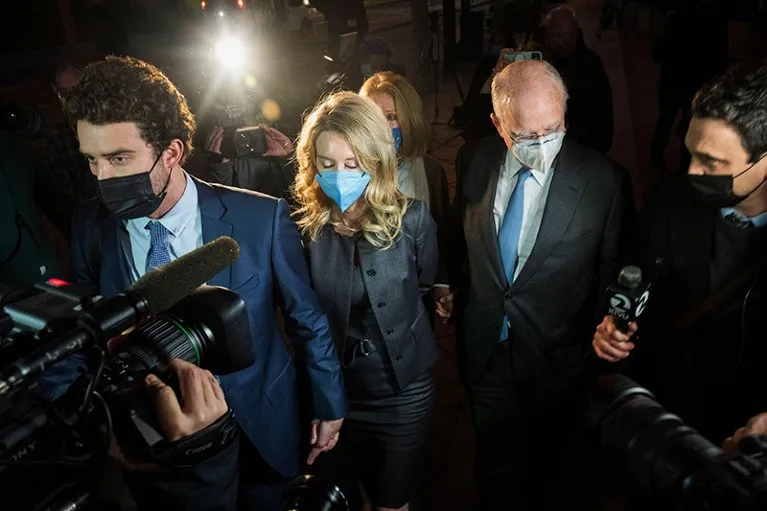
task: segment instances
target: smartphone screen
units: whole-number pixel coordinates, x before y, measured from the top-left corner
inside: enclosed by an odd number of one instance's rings
[[[512,52],[504,52],[504,59],[509,62],[514,62],[524,60],[542,60],[542,53],[538,51],[516,51]]]

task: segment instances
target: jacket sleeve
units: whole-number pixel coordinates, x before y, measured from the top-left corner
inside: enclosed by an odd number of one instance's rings
[[[456,299],[459,304],[461,300],[468,292],[468,251],[463,226],[463,210],[464,206],[463,191],[463,174],[468,170],[464,168],[465,162],[465,151],[462,147],[458,152],[455,165],[456,175],[456,194],[451,207],[447,216],[447,239],[448,251],[447,262],[449,270],[451,287],[457,291]]]
[[[193,466],[179,467],[160,473],[124,472],[124,478],[139,511],[147,511],[161,509],[169,511],[235,511],[237,507],[238,484],[239,478],[238,455],[239,439],[221,452],[209,459]]]
[[[428,291],[433,286],[437,273],[439,257],[439,253],[437,241],[437,227],[427,208],[425,203],[421,201],[415,201],[412,207],[417,207],[418,211],[416,230],[415,234],[416,264],[418,273],[419,287],[423,290]]]
[[[424,162],[430,193],[430,213],[436,224],[437,234],[437,239],[439,250],[438,269],[435,284],[450,284],[449,269],[447,258],[450,252],[449,224],[450,204],[448,184],[444,169],[440,162],[433,158],[425,156]]]
[[[96,265],[92,259],[94,249],[92,240],[94,224],[96,221],[96,213],[93,214],[91,219],[85,210],[81,207],[76,209],[72,217],[70,245],[70,254],[74,280],[76,285],[81,288],[96,293],[98,290],[98,277],[96,274]]]
[[[347,409],[341,366],[337,356],[327,318],[311,285],[300,236],[296,226],[289,217],[288,206],[284,200],[278,200],[273,223],[273,236],[271,260],[273,273],[280,292],[287,330],[295,346],[297,359],[305,364],[312,390],[313,405],[315,418],[323,420],[332,420],[344,417]]]

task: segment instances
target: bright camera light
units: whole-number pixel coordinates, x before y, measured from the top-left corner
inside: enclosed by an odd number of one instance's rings
[[[227,38],[218,42],[215,48],[215,54],[219,61],[228,68],[235,69],[241,68],[245,63],[247,56],[246,46],[240,40],[233,38]]]
[[[224,12],[220,10],[218,13],[220,17],[223,17],[224,16]]]
[[[310,5],[310,0],[303,0],[303,5],[307,7],[311,6]]]

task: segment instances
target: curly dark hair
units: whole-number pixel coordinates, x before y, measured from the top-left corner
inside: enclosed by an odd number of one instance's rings
[[[756,68],[738,67],[722,75],[699,90],[693,101],[692,110],[693,117],[721,120],[733,127],[741,137],[743,145],[749,154],[749,162],[753,163],[767,152],[767,65]]]
[[[156,67],[143,61],[129,57],[108,56],[103,60],[88,65],[76,86],[62,94],[63,109],[73,127],[81,120],[97,125],[127,122],[135,122],[144,140],[152,145],[158,155],[175,139],[180,139],[185,146],[184,161],[192,152],[192,138],[197,124],[185,98],[168,78]]]

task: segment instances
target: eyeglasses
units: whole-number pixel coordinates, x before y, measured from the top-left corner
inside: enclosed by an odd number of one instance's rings
[[[567,129],[559,126],[557,128],[550,130],[543,134],[518,135],[510,133],[503,127],[504,131],[514,144],[525,145],[532,144],[542,139],[560,132],[565,133]]]

